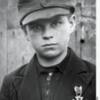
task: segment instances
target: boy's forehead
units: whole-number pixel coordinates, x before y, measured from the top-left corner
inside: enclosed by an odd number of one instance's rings
[[[48,9],[40,10],[29,14],[26,16],[22,23],[24,25],[29,23],[32,22],[40,20],[47,20],[51,19],[56,18],[62,15],[68,14],[71,12],[69,10],[62,8],[53,8],[49,9],[51,8]]]

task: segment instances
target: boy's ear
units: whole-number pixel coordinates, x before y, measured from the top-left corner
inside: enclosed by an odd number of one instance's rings
[[[71,32],[69,33],[73,33],[74,32],[76,27],[76,23],[75,20],[76,20],[75,15],[72,15],[69,20],[69,21],[71,25],[70,26],[70,30]]]

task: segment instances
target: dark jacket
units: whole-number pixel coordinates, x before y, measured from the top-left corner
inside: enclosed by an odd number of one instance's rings
[[[76,92],[74,91],[74,87],[77,86],[82,86],[82,94],[83,100],[96,100],[95,97],[95,69],[94,65],[93,65],[88,62],[82,60],[76,56],[72,50],[71,49],[71,54],[68,62],[66,66],[65,73],[63,75],[59,85],[57,89],[57,94],[56,92],[55,99],[53,100],[75,100]],[[0,100],[41,100],[40,95],[40,93],[38,81],[36,70],[35,62],[34,61],[34,56],[33,58],[29,64],[23,66],[18,69],[5,77],[1,88],[0,95]]]

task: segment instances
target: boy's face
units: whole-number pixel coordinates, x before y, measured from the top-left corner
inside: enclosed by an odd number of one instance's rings
[[[26,26],[27,37],[29,38],[31,42],[33,47],[38,55],[43,57],[50,58],[56,57],[60,55],[61,54],[62,54],[67,51],[68,43],[69,43],[70,35],[74,30],[75,27],[74,18],[68,18],[67,15],[57,15],[55,16],[54,16],[50,18],[39,19],[32,22],[27,25]]]

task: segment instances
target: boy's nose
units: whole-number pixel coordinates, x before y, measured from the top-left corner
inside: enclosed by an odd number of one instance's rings
[[[43,34],[43,39],[49,39],[53,38],[53,34],[51,33],[53,33],[52,29],[48,28],[47,27]]]

